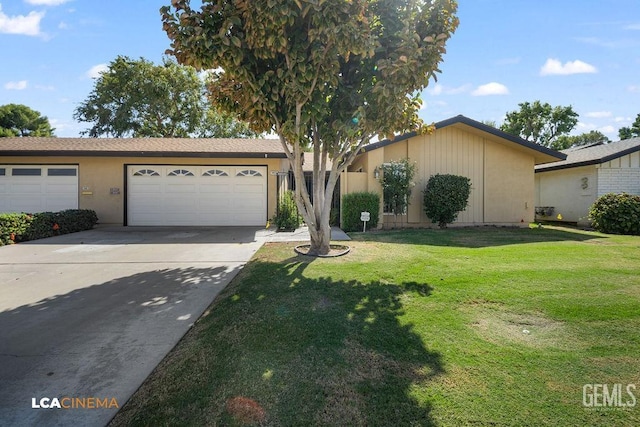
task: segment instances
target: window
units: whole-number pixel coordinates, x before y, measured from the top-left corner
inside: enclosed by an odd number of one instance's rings
[[[4,168],[0,168],[0,176],[5,176],[6,173],[6,169]]]
[[[383,207],[383,214],[388,215],[394,215],[393,202],[394,201],[388,200],[384,200]],[[407,215],[407,205],[405,202],[405,207],[403,212],[399,214],[403,215]]]
[[[187,170],[183,169],[176,169],[178,170],[174,170],[167,175],[170,176],[193,176],[195,175],[191,172]]]
[[[210,169],[212,170],[208,170],[203,173],[202,176],[228,176],[227,172],[217,169]]]
[[[12,176],[41,176],[41,169],[39,168],[16,168],[12,169]]]
[[[78,171],[74,168],[49,168],[48,171],[48,176],[76,176]]]
[[[149,169],[141,169],[143,170],[139,170],[134,173],[133,176],[159,176],[159,173],[153,170]]]
[[[238,176],[250,176],[261,177],[262,175],[261,173],[255,170],[254,170],[249,169],[240,171],[235,175]]]

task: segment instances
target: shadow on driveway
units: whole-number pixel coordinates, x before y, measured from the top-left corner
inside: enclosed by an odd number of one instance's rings
[[[32,399],[69,397],[76,398],[115,398],[120,408],[166,354],[174,346],[220,291],[239,270],[241,264],[204,267],[185,266],[178,268],[166,268],[134,273],[15,308],[0,312],[0,419],[4,425],[105,425],[119,408],[101,409],[32,409]]]

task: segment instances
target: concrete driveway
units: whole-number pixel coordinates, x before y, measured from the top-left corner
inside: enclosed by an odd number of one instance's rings
[[[259,248],[265,239],[257,228],[113,228],[99,229],[0,248],[0,425],[71,425],[104,426],[141,384],[159,362],[175,345],[218,294]],[[46,408],[57,403],[69,409]]]

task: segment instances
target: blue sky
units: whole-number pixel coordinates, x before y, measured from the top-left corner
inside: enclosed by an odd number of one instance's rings
[[[629,125],[640,111],[640,3],[636,0],[540,0],[532,1],[496,0],[459,0],[460,26],[449,42],[438,82],[431,83],[423,95],[424,104],[420,114],[428,122],[438,121],[459,114],[478,120],[491,120],[501,123],[506,112],[517,109],[520,102],[539,100],[555,105],[572,105],[581,117],[574,134],[598,129],[615,141],[620,127]],[[47,116],[55,127],[57,136],[77,136],[88,125],[75,122],[72,117],[74,108],[87,97],[93,86],[93,76],[118,55],[142,57],[159,63],[170,42],[161,28],[159,9],[170,0],[107,1],[83,0],[0,0],[0,46],[2,50],[2,64],[0,68],[0,105],[11,103],[25,104]]]

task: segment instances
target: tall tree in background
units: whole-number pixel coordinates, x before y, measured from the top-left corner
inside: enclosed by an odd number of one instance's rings
[[[73,115],[76,120],[93,124],[83,134],[93,137],[105,136],[118,137],[218,137],[255,136],[246,124],[237,122],[232,115],[219,113],[212,109],[206,99],[204,82],[194,68],[179,65],[173,61],[166,60],[162,65],[156,65],[146,59],[133,60],[125,56],[119,56],[109,64],[108,70],[101,74],[88,98],[77,107]]]
[[[640,114],[638,114],[635,120],[630,127],[624,127],[619,130],[619,137],[621,140],[628,139],[636,137],[640,137]]]
[[[209,88],[214,103],[226,112],[236,114],[259,132],[273,131],[278,135],[291,165],[296,183],[296,204],[309,228],[311,243],[309,253],[324,254],[329,252],[331,199],[339,176],[353,160],[362,146],[375,134],[386,135],[424,128],[416,113],[421,105],[418,94],[435,76],[445,50],[445,44],[458,25],[455,15],[457,5],[454,0],[298,0],[292,1],[204,0],[200,10],[192,9],[189,0],[172,0],[172,6],[162,7],[163,27],[172,42],[168,53],[174,55],[180,63],[203,69],[223,69],[210,78]],[[313,184],[313,204],[305,185],[302,167],[302,155],[306,147],[312,147],[314,157]],[[333,159],[332,166],[328,169],[328,159]]]
[[[551,147],[556,139],[563,135],[567,135],[576,125],[578,121],[578,115],[571,106],[559,106],[553,107],[549,104],[538,101],[532,103],[526,102],[518,104],[521,109],[507,113],[505,121],[501,126],[501,130],[547,147]]]
[[[50,137],[54,136],[54,128],[52,128],[47,117],[32,109],[27,106],[19,104],[7,104],[0,107],[0,137],[16,137],[14,136],[25,137],[29,136],[36,137]]]
[[[609,143],[610,141],[608,137],[599,131],[593,129],[592,131],[578,135],[563,135],[559,137],[551,144],[550,148],[557,150],[562,150],[567,148],[580,146],[599,143]]]

